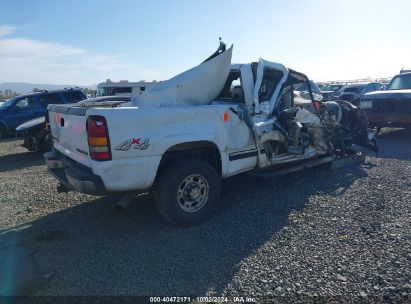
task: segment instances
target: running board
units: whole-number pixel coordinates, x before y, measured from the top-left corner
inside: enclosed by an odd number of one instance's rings
[[[293,166],[280,169],[276,170],[275,168],[272,168],[273,171],[262,172],[256,173],[252,173],[253,176],[265,178],[270,178],[285,175],[294,172],[301,171],[301,170],[309,168],[323,164],[331,162],[334,160],[334,156],[328,156],[326,157],[322,157],[322,158],[311,161]]]

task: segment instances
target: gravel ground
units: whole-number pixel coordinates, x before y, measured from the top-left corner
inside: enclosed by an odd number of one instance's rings
[[[228,296],[231,302],[234,296],[253,297],[256,301],[299,302],[343,302],[406,302],[411,300],[411,131],[400,129],[384,129],[379,139],[381,155],[367,157],[366,162],[334,170],[313,169],[274,179],[264,179],[243,175],[224,181],[221,207],[217,214],[203,224],[185,229],[177,228],[163,221],[157,213],[151,196],[138,199],[125,211],[119,212],[114,209],[115,196],[102,198],[74,193],[56,193],[57,182],[46,171],[41,155],[30,153],[20,146],[20,141],[4,140],[0,142],[0,258],[8,267],[8,279],[24,276],[24,271],[18,262],[20,255],[29,264],[32,273],[49,275],[46,283],[33,291],[33,295],[71,295]]]

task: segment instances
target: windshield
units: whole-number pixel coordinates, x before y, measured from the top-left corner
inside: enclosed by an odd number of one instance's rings
[[[399,75],[393,78],[390,84],[388,85],[387,90],[396,90],[407,89],[411,89],[411,74],[406,74],[402,75]]]
[[[326,91],[334,91],[334,92],[339,90],[342,86],[343,85],[326,85],[323,90]]]
[[[100,87],[102,88],[97,88],[97,96],[110,96],[120,94],[131,94],[132,92],[132,87]]]
[[[303,82],[303,83],[297,85],[296,89],[294,90],[299,91],[308,91],[308,89],[306,83],[307,82]],[[321,89],[312,81],[310,81],[310,85],[312,90],[312,92],[317,93],[321,93]]]
[[[15,98],[10,98],[12,99],[9,99],[4,102],[0,103],[0,108],[7,108],[11,106],[15,100]]]
[[[345,92],[359,93],[363,87],[364,86],[347,86],[343,88],[342,91]]]
[[[101,88],[97,88],[97,96],[106,96],[115,95],[115,93],[114,88],[110,87],[105,87]]]

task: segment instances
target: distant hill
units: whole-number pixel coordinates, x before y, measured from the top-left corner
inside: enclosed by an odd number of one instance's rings
[[[95,90],[97,86],[97,85],[90,86],[72,85],[64,85],[42,84],[33,84],[29,83],[13,82],[6,82],[4,83],[0,83],[0,91],[4,91],[8,89],[9,89],[18,93],[18,94],[22,94],[30,92],[32,92],[34,88],[36,88],[40,90],[50,90],[63,89],[69,87],[76,87],[87,88]]]

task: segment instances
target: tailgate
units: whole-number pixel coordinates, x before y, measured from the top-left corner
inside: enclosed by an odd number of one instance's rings
[[[69,105],[48,105],[48,111],[50,128],[53,142],[53,147],[60,152],[86,166],[90,167],[90,161],[88,141],[86,129],[86,109],[84,108],[73,107]]]

